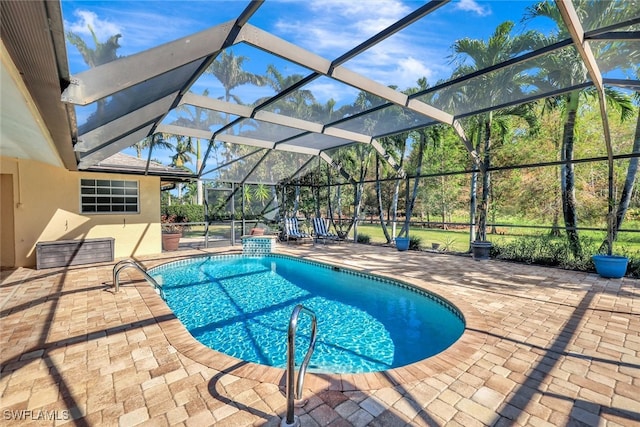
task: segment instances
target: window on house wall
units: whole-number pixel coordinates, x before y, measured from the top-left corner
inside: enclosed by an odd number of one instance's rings
[[[139,213],[139,189],[137,181],[114,180],[86,179],[81,179],[80,193],[81,199],[81,213]]]

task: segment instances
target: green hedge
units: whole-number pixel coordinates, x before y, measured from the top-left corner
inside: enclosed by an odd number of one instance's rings
[[[174,215],[176,216],[176,222],[204,222],[204,205],[183,204],[185,205],[179,205],[163,206],[161,210],[161,214],[169,216]]]

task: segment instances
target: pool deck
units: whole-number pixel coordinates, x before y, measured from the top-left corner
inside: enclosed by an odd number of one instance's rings
[[[453,346],[431,359],[382,373],[349,375],[306,375],[303,400],[296,409],[302,426],[516,426],[640,426],[640,280],[604,278],[591,274],[496,261],[477,262],[468,257],[426,252],[398,252],[394,248],[349,244],[278,244],[277,251],[402,280],[443,296],[461,310],[467,321],[465,333]],[[284,371],[241,361],[211,350],[194,341],[136,269],[122,270],[120,293],[112,292],[112,262],[93,265],[39,270],[22,268],[2,271],[0,289],[1,425],[154,426],[278,426],[285,412]],[[146,268],[185,256],[240,252],[238,246],[180,251],[138,259]]]

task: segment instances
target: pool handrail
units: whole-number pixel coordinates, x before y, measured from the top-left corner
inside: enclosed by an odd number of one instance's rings
[[[156,290],[161,290],[161,287],[154,278],[149,275],[144,267],[134,260],[130,259],[126,259],[119,262],[114,266],[113,271],[113,285],[115,288],[115,293],[119,292],[120,283],[119,282],[119,274],[121,270],[127,267],[134,267],[142,273],[146,280],[152,284]]]
[[[288,331],[288,346],[287,361],[286,384],[287,411],[286,416],[281,422],[281,427],[286,427],[299,426],[300,424],[298,417],[294,415],[294,392],[295,360],[295,336],[297,328],[298,319],[300,312],[308,314],[312,318],[311,333],[311,337],[308,350],[299,369],[295,393],[295,399],[300,399],[302,396],[302,390],[305,373],[315,347],[317,331],[317,320],[314,312],[298,303],[294,309],[290,319]]]

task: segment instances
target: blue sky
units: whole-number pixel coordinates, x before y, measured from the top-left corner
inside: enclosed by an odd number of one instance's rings
[[[451,62],[451,47],[455,40],[466,37],[486,40],[500,23],[509,20],[516,22],[515,34],[533,28],[546,32],[550,31],[549,24],[540,19],[525,25],[520,22],[525,10],[534,1],[497,1],[457,0],[446,4],[407,28],[383,41],[368,51],[348,61],[345,66],[385,85],[395,85],[401,90],[415,86],[418,78],[425,77],[431,85],[449,77],[454,66]],[[88,28],[93,28],[99,41],[104,42],[112,35],[121,34],[119,56],[128,56],[235,19],[249,3],[244,0],[223,1],[201,0],[163,1],[132,0],[90,1],[62,0],[65,29],[81,36],[90,47],[94,45]],[[250,19],[249,23],[326,59],[333,60],[418,8],[426,2],[410,0],[267,0]],[[298,64],[290,63],[246,45],[235,45],[234,54],[251,57],[244,69],[263,75],[268,64],[275,64],[283,74],[292,73],[306,75],[311,72]],[[352,103],[359,91],[328,78],[320,78],[310,88],[319,102],[335,99],[337,106]],[[235,92],[246,104],[273,93],[271,89],[250,87],[237,88]],[[191,89],[199,95],[206,87],[212,97],[219,97],[222,87],[212,76],[200,78]],[[68,44],[67,49],[71,74],[76,74],[88,68],[75,47]],[[78,109],[78,123],[83,124],[89,109]]]
[[[347,67],[385,84],[395,84],[401,89],[413,86],[418,78],[425,76],[431,84],[449,76],[452,68],[447,57],[451,54],[451,45],[456,39],[464,37],[487,39],[498,24],[509,19],[516,21],[516,33],[525,28],[519,22],[530,1],[495,1],[459,0],[445,5],[409,28],[381,43],[366,54],[349,61]],[[63,0],[62,5],[66,29],[82,35],[91,47],[88,25],[93,28],[101,42],[114,34],[121,33],[119,55],[130,55],[236,18],[246,5],[246,1],[185,0],[181,1],[85,1]],[[327,59],[334,59],[422,5],[425,2],[393,0],[325,0],[313,1],[291,0],[267,0],[249,22],[253,25],[300,46]],[[68,46],[68,53],[72,75],[87,68],[74,46]],[[250,72],[263,73],[267,64],[254,59],[246,64]]]

